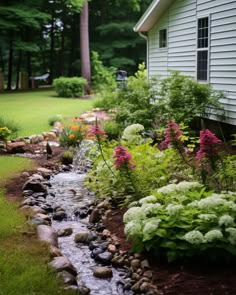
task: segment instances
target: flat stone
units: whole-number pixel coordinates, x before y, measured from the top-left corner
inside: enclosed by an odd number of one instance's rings
[[[49,249],[51,257],[58,257],[62,256],[62,254],[60,250],[61,249],[59,249],[56,247],[52,245],[50,245]]]
[[[37,228],[37,233],[38,239],[47,243],[51,245],[53,245],[57,247],[58,245],[57,235],[55,231],[51,226],[45,225],[39,225]]]
[[[77,287],[77,282],[76,277],[67,271],[63,270],[61,273],[60,271],[58,275],[60,278],[61,276],[64,282],[64,284],[71,285],[76,285]]]
[[[22,190],[31,190],[35,192],[41,192],[46,193],[47,191],[47,189],[40,181],[36,180],[29,180],[23,185]]]
[[[7,152],[12,154],[19,153],[25,153],[25,149],[26,145],[25,142],[21,141],[23,142],[11,142],[7,143],[6,148]]]
[[[73,229],[71,228],[64,228],[66,229],[62,229],[58,230],[57,235],[58,233],[58,237],[66,236],[70,236],[73,232]]]
[[[111,263],[111,259],[112,261],[113,256],[110,252],[106,251],[105,252],[98,254],[95,258],[95,260],[105,265],[110,265]]]
[[[93,272],[93,275],[98,278],[104,279],[111,278],[113,276],[112,269],[108,267],[96,267]]]
[[[61,257],[54,257],[54,259],[48,264],[58,272],[65,270],[75,276],[77,275],[77,271],[76,270],[68,258],[64,256],[59,256]]]

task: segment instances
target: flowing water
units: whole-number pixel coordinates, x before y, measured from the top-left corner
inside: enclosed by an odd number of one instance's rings
[[[87,157],[88,152],[92,145],[89,141],[88,146],[86,143],[82,145],[74,161],[74,167],[73,172],[63,173],[59,173],[51,178],[50,185],[49,194],[46,201],[51,204],[53,208],[60,207],[66,211],[67,219],[59,222],[54,220],[52,222],[52,226],[57,230],[68,228],[73,228],[73,235],[65,237],[59,237],[59,247],[61,250],[62,254],[68,257],[77,270],[78,274],[78,283],[79,285],[83,284],[91,290],[90,295],[126,295],[134,294],[130,291],[124,291],[122,285],[122,280],[127,274],[126,270],[112,268],[113,276],[111,279],[98,279],[93,276],[93,268],[99,265],[91,258],[91,252],[87,245],[76,244],[74,241],[75,234],[83,231],[87,232],[88,218],[81,219],[75,214],[79,209],[92,204],[95,198],[94,194],[87,189],[83,184],[86,174],[82,172],[86,171],[91,164]]]

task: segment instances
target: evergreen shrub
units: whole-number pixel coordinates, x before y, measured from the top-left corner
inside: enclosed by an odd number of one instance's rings
[[[79,97],[83,95],[84,93],[84,89],[87,84],[87,80],[81,77],[60,77],[56,79],[54,79],[53,84],[58,95],[58,96],[63,97],[70,98]]]

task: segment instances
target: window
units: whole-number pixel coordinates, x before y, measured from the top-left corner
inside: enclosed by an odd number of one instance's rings
[[[159,31],[159,48],[166,48],[167,46],[167,29],[163,29]]]
[[[207,81],[208,79],[208,56],[209,36],[208,38],[209,32],[209,17],[205,17],[203,18],[198,19],[198,27],[197,48],[197,79],[203,81]]]

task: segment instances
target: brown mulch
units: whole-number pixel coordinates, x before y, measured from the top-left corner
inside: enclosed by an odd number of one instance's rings
[[[169,264],[156,261],[154,257],[149,257],[149,261],[153,272],[153,282],[164,295],[232,295],[236,294],[236,265],[214,265],[204,264],[204,261],[199,261],[187,264]],[[106,224],[107,229],[116,234],[121,243],[121,250],[130,250],[132,245],[131,242],[126,241],[126,238],[124,234],[123,215],[126,210],[122,209],[114,209],[109,215]]]
[[[236,294],[236,265],[215,265],[213,266],[201,263],[201,261],[190,264],[173,264],[161,263],[152,258],[149,257],[149,261],[153,272],[153,282],[164,295],[232,295]],[[127,241],[124,232],[124,226],[122,220],[126,209],[113,209],[109,215],[105,224],[106,228],[116,235],[119,239],[121,244],[121,250],[130,251],[132,245],[130,241]],[[62,147],[53,147],[53,154],[50,160],[47,159],[46,154],[42,154],[34,160],[36,164],[35,169],[29,171],[29,174],[34,174],[38,167],[52,168],[59,163],[60,156],[64,150]],[[6,186],[7,194],[10,199],[15,200],[21,197],[22,190],[22,186],[27,179],[27,177],[21,174],[19,174],[10,181]],[[27,145],[27,152],[33,153],[41,147],[38,145]]]

